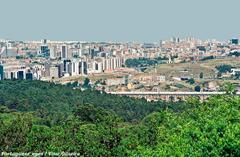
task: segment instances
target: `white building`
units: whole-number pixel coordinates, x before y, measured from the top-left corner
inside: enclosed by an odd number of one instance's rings
[[[72,73],[71,71],[72,76],[75,76],[80,74],[80,66],[79,68],[80,62],[78,60],[74,60],[73,62],[72,60]]]
[[[50,50],[50,59],[56,59],[57,57],[57,49],[54,45],[54,47],[51,47]]]
[[[58,78],[59,76],[59,68],[55,66],[51,66],[50,69],[50,78]]]

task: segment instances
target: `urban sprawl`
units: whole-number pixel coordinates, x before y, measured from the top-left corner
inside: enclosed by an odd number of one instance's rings
[[[221,87],[225,80],[227,80],[238,85],[240,77],[240,63],[238,58],[240,55],[240,50],[239,39],[235,38],[222,42],[215,40],[208,40],[204,41],[190,37],[183,39],[174,37],[169,40],[166,40],[153,43],[137,43],[133,42],[125,43],[103,42],[56,41],[44,39],[40,41],[19,41],[0,39],[0,80],[6,79],[37,80],[74,85],[74,87],[83,89],[87,87],[84,83],[98,90],[109,92],[136,91],[158,91],[221,91]],[[86,79],[89,79],[89,83]]]

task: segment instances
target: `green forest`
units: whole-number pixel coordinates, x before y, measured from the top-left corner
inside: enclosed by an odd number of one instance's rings
[[[135,68],[140,67],[155,66],[153,65],[161,64],[167,61],[169,59],[165,57],[159,57],[157,58],[152,59],[148,58],[141,58],[127,59],[126,62],[126,66],[129,67]],[[175,58],[177,58],[177,56],[173,56],[172,59]]]
[[[137,99],[126,97],[122,97],[99,92],[92,89],[81,91],[68,86],[45,82],[37,81],[11,80],[0,81],[0,152],[32,152],[36,153],[45,152],[76,152],[83,156],[102,156],[106,157],[111,156],[135,156],[133,157],[145,156],[240,156],[240,98],[229,92],[225,95],[211,97],[204,102],[200,102],[198,98],[193,97],[184,102],[177,103],[160,101],[156,102],[148,102],[143,99]]]

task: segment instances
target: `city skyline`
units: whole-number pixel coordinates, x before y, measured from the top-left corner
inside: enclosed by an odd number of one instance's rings
[[[234,27],[240,23],[236,19],[238,14],[237,10],[240,2],[235,0],[227,1],[219,3],[215,0],[209,2],[205,0],[201,1],[195,1],[185,0],[184,2],[172,1],[169,2],[164,0],[159,1],[155,0],[145,1],[140,2],[135,0],[129,2],[125,0],[114,2],[108,0],[104,0],[100,2],[86,1],[78,1],[74,0],[61,2],[54,0],[49,2],[45,0],[34,2],[27,0],[22,1],[15,1],[13,6],[10,1],[1,1],[2,6],[0,12],[3,15],[1,20],[3,21],[1,27],[0,38],[4,38],[16,40],[38,40],[46,38],[52,40],[56,40],[97,41],[130,42],[132,41],[141,42],[156,42],[160,40],[168,39],[174,36],[182,38],[191,36],[202,39],[215,39],[223,41],[233,38],[239,38],[240,31]]]
[[[0,156],[8,157],[13,156],[67,156],[71,157],[90,156],[108,157],[139,156],[240,156],[240,46],[239,12],[240,0],[92,0],[0,0],[0,110]]]

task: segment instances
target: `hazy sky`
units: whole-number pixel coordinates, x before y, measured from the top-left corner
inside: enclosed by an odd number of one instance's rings
[[[215,38],[221,40],[226,40],[233,37],[239,37],[240,33],[240,22],[239,17],[240,13],[239,8],[240,4],[240,0],[0,0],[0,38],[4,38],[20,40],[39,40],[45,38],[53,40],[70,40],[93,41],[139,41],[143,42],[158,41],[161,39],[168,39],[174,36],[181,37],[192,36],[204,39],[210,39]]]

